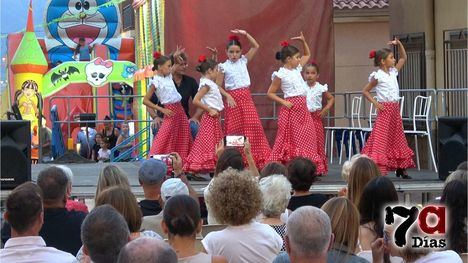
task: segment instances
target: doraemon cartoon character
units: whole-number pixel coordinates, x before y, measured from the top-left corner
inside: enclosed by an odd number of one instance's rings
[[[49,0],[45,10],[44,22],[46,35],[45,42],[50,61],[53,63],[60,61],[64,62],[73,60],[73,54],[81,37],[85,38],[87,45],[101,44],[106,45],[109,49],[111,59],[117,60],[121,44],[121,18],[119,8],[109,0]]]
[[[113,67],[113,62],[109,60],[104,60],[101,58],[96,58],[90,62],[85,66],[85,70],[86,76],[88,83],[95,87],[99,87],[103,85],[108,79],[109,75],[112,73]]]

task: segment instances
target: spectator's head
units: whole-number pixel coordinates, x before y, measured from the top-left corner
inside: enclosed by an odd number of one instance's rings
[[[73,180],[73,173],[71,169],[68,166],[64,165],[58,165],[55,167],[62,169],[65,174],[66,175],[68,179],[67,194],[67,198],[69,198],[71,196]]]
[[[37,184],[41,189],[43,193],[43,202],[45,207],[59,207],[64,208],[66,204],[67,198],[67,189],[69,185],[69,181],[67,176],[65,172],[60,168],[52,166],[41,171],[38,176],[37,180]]]
[[[156,188],[159,190],[164,180],[167,173],[167,165],[163,161],[151,158],[142,162],[138,171],[138,176],[140,185],[142,185],[144,190],[147,188]]]
[[[111,205],[114,208],[123,216],[127,223],[129,229],[131,233],[139,232],[142,222],[142,214],[136,199],[132,192],[130,190],[117,186],[106,189],[100,193],[96,200],[96,206],[99,206],[107,204]]]
[[[357,245],[359,233],[359,213],[357,209],[347,198],[343,197],[336,197],[329,200],[323,205],[321,209],[329,216],[331,223],[332,232],[335,238],[334,243],[336,248],[342,251],[346,251],[349,255],[354,253]]]
[[[446,178],[445,185],[446,185],[450,182],[454,180],[458,180],[462,181],[466,183],[467,181],[467,176],[468,172],[466,170],[460,169],[458,169],[453,172]]]
[[[362,225],[370,222],[374,223],[374,231],[378,237],[383,237],[383,217],[382,219],[384,208],[389,204],[393,204],[398,202],[398,196],[395,188],[392,182],[387,178],[382,176],[378,176],[369,181],[362,191],[362,195],[358,207],[361,216],[360,220],[360,224]]]
[[[80,37],[79,40],[79,45],[83,46],[84,44],[85,46],[86,40],[86,39],[82,37]]]
[[[106,130],[109,130],[113,128],[113,122],[108,122],[112,120],[113,119],[109,116],[107,114],[104,118],[104,120],[107,122],[104,122],[104,126]],[[107,134],[103,134],[104,136]]]
[[[173,249],[168,244],[161,240],[156,239],[147,237],[140,237],[126,244],[121,250],[118,259],[117,263],[132,263],[136,262],[141,263],[178,263],[177,255]]]
[[[181,179],[177,178],[172,178],[165,180],[161,187],[161,199],[165,202],[171,197],[177,195],[189,195],[189,190],[187,186]]]
[[[465,161],[461,163],[457,166],[457,170],[461,170],[466,171],[468,170],[468,162],[466,161]]]
[[[447,231],[448,245],[449,249],[456,251],[458,253],[467,253],[467,238],[466,231],[467,209],[467,185],[466,181],[458,180],[453,180],[445,185],[441,199],[441,203],[445,204],[449,214],[448,221],[449,226]]]
[[[43,223],[43,219],[42,190],[36,185],[31,182],[26,182],[16,187],[8,196],[5,204],[6,210],[4,216],[5,220],[11,225],[12,231],[12,237],[23,236],[29,236],[38,235]]]
[[[341,175],[342,175],[343,180],[347,183],[349,180],[349,175],[353,162],[361,157],[368,158],[367,155],[361,154],[354,154],[349,161],[345,161],[342,167]]]
[[[123,123],[122,121],[121,128],[121,133],[126,135],[129,134],[129,126],[128,122],[124,121]]]
[[[110,141],[109,137],[103,137],[100,141],[100,148],[103,148],[101,149],[106,150],[110,148]]]
[[[287,176],[287,167],[282,164],[278,162],[268,162],[261,171],[260,174],[260,179],[275,174],[280,174],[284,176]]]
[[[129,189],[127,190],[131,191],[131,188],[126,173],[123,171],[118,167],[114,165],[107,165],[107,166],[103,168],[103,169],[99,175],[96,190],[95,199],[98,197],[101,192],[107,188],[114,186],[118,186],[122,188]]]
[[[202,223],[199,204],[191,197],[187,195],[177,195],[170,198],[165,205],[163,212],[162,228],[164,232],[168,234],[169,240],[175,236],[184,237],[191,237],[195,239],[197,233],[201,232]]]
[[[100,145],[102,141],[103,137],[104,136],[100,133],[97,133],[95,136],[95,144]]]
[[[304,206],[293,211],[288,219],[286,227],[286,232],[285,241],[286,249],[292,262],[307,259],[311,260],[320,258],[321,259],[327,259],[327,252],[331,247],[333,243],[333,235],[331,229],[330,219],[326,213],[320,209],[310,206]]]
[[[238,149],[231,147],[227,147],[222,153],[218,159],[216,165],[214,175],[216,176],[230,167],[239,171],[243,171],[245,168],[243,159],[241,153]]]
[[[81,226],[81,239],[83,243],[83,252],[90,257],[93,262],[98,263],[116,262],[121,249],[129,241],[130,233],[127,224],[121,214],[109,205],[103,205],[95,208],[87,215]]]
[[[348,185],[348,197],[355,206],[358,206],[364,186],[372,179],[380,175],[380,172],[378,167],[372,159],[368,158],[358,158],[352,163],[352,167],[350,171]]]
[[[306,158],[301,157],[297,157],[290,161],[287,166],[288,170],[288,179],[291,183],[292,187],[294,191],[308,191],[315,180],[316,176],[316,167],[314,163],[310,160]]]
[[[291,197],[291,185],[287,178],[280,174],[276,174],[266,177],[262,178],[259,182],[259,186],[262,193],[262,206],[261,210],[263,215],[268,218],[279,218],[281,214],[285,211]]]
[[[257,183],[251,174],[247,171],[240,171],[232,168],[228,168],[217,176],[209,187],[211,194],[206,198],[211,205],[214,217],[222,224],[226,224],[236,226],[243,225],[249,223],[257,216],[260,211],[262,202],[262,195]]]

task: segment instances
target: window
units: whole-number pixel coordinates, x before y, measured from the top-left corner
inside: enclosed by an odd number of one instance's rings
[[[135,23],[134,15],[134,11],[132,6],[130,5],[126,5],[123,9],[122,13],[123,27],[123,31],[126,31],[134,29],[135,27],[134,23]]]
[[[444,30],[444,89],[453,89],[445,92],[444,100],[445,112],[447,116],[467,116],[468,114],[466,109],[467,105],[466,91],[456,91],[456,89],[464,89],[468,88],[468,80],[467,73],[468,53],[467,40],[468,30],[466,29],[448,30]]]

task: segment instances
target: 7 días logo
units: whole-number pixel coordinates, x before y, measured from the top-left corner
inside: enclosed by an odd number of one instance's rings
[[[444,206],[430,205],[423,207],[420,211],[417,206],[408,207],[397,205],[393,206],[387,206],[385,209],[385,225],[395,225],[395,215],[405,219],[403,222],[396,226],[394,234],[394,244],[399,247],[404,247],[407,242],[407,233],[414,234],[418,233],[430,235],[428,236],[409,236],[413,241],[412,248],[442,248],[446,247],[446,240],[444,236],[445,232],[446,218],[446,209]],[[409,230],[413,227],[419,227],[420,231],[414,232]],[[418,220],[417,226],[413,226],[416,220]]]

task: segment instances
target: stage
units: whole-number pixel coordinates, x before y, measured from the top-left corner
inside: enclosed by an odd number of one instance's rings
[[[422,170],[412,169],[408,171],[413,180],[406,180],[397,178],[393,173],[389,173],[388,177],[392,180],[400,196],[400,200],[407,202],[425,203],[440,195],[443,188],[443,181],[439,180],[437,173],[431,170]],[[103,167],[109,164],[107,163],[75,164],[74,163],[67,164],[74,173],[73,184],[73,196],[89,200],[94,198],[98,176]],[[341,177],[341,165],[332,163],[329,167],[329,175],[325,177],[320,177],[320,180],[313,185],[311,189],[312,192],[328,194],[329,195],[336,195],[339,189],[345,186],[345,183]],[[134,194],[139,198],[143,198],[143,191],[138,182],[138,174],[139,162],[120,162],[112,164],[119,166],[126,172]],[[207,185],[209,181],[190,181],[192,186],[201,197],[203,190]],[[34,164],[32,167],[32,180],[36,181],[38,173],[43,169],[52,164]],[[2,191],[1,195],[2,201],[6,197],[9,191]]]

